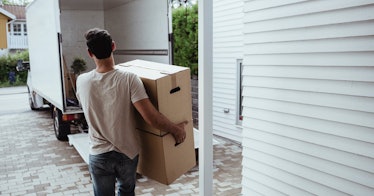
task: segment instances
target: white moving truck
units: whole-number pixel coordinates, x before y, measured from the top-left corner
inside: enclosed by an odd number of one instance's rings
[[[114,53],[116,63],[137,59],[141,59],[164,63],[171,63],[170,23],[169,15],[171,6],[169,0],[34,0],[27,8],[26,14],[27,22],[30,60],[30,68],[28,78],[29,99],[31,109],[37,109],[48,103],[52,111],[56,136],[60,140],[67,140],[67,136],[70,132],[71,123],[85,127],[85,123],[81,107],[80,108],[75,96],[75,78],[70,69],[70,65],[75,57],[83,58],[87,63],[87,72],[95,68],[94,62],[88,57],[84,35],[88,29],[96,27],[107,29],[111,34],[117,45],[117,49]]]

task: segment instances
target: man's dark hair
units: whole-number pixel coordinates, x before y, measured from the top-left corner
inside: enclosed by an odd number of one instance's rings
[[[94,28],[89,30],[85,33],[86,43],[89,51],[95,55],[97,59],[104,59],[110,57],[110,56],[112,52],[112,39],[110,34],[105,30],[97,28]]]

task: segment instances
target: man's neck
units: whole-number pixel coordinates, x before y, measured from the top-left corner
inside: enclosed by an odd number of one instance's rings
[[[104,59],[95,59],[96,67],[96,71],[100,73],[104,73],[114,70],[114,60],[112,56],[111,57]]]

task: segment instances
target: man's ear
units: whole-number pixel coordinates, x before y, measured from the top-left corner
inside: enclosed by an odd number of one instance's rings
[[[88,54],[92,59],[93,57],[93,53],[89,50],[91,49],[87,49],[88,53]]]
[[[114,41],[112,41],[112,52],[116,50],[116,45]]]

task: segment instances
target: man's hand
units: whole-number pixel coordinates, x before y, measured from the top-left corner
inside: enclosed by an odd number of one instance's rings
[[[174,130],[174,131],[171,132],[174,138],[175,138],[176,144],[177,145],[181,143],[183,143],[186,138],[185,126],[188,124],[188,121],[184,121],[184,122],[177,124]]]
[[[185,141],[186,137],[186,133],[184,129],[188,122],[187,120],[182,122],[178,124],[172,123],[171,121],[158,111],[156,109],[152,104],[148,98],[137,101],[133,104],[137,110],[141,115],[146,122],[152,126],[158,129],[171,133],[175,139],[177,145]]]

